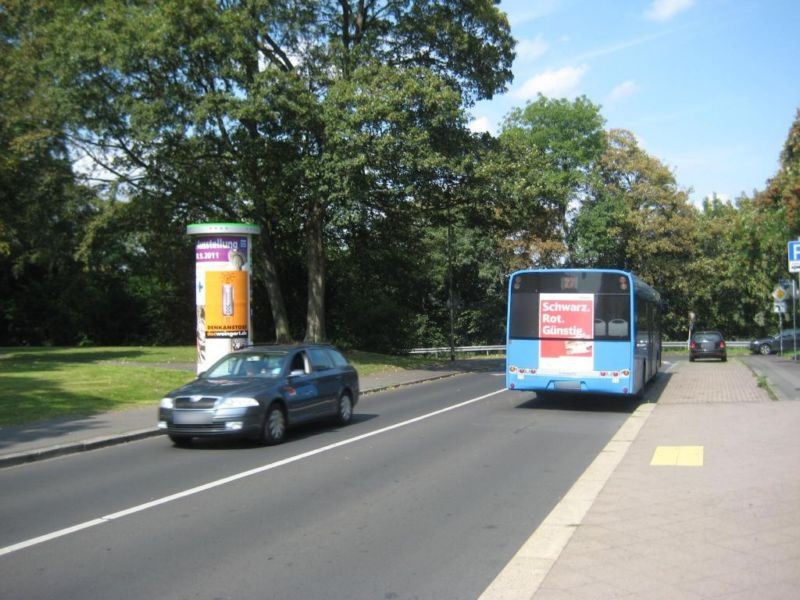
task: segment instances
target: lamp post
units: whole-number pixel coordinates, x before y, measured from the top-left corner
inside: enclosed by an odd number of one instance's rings
[[[449,288],[448,292],[449,296],[448,302],[449,310],[449,319],[450,331],[449,335],[450,349],[450,360],[455,361],[455,332],[454,328],[455,306],[453,288],[452,244],[452,221],[449,217],[448,222],[447,247],[448,273],[448,284]]]

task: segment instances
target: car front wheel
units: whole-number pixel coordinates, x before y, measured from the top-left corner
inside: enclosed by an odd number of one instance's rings
[[[763,344],[759,347],[759,351],[761,355],[767,355],[771,354],[771,346],[768,344]]]
[[[264,421],[261,437],[261,442],[266,445],[276,445],[281,443],[284,439],[286,434],[287,424],[285,413],[279,405],[276,403],[270,406]]]

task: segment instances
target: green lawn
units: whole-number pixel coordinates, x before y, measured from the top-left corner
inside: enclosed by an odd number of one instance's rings
[[[193,372],[180,367],[194,363],[196,357],[194,345],[177,347],[100,347],[78,348],[0,348],[0,425],[18,424],[70,415],[87,415],[135,406],[155,406],[164,393],[193,379]],[[441,361],[412,357],[399,357],[353,351],[345,354],[362,376],[382,372],[427,366]]]
[[[663,348],[662,352],[664,356],[675,355],[684,355],[688,356],[688,347],[681,348]],[[727,351],[728,356],[745,356],[750,354],[749,348],[735,347],[737,348],[729,347]]]

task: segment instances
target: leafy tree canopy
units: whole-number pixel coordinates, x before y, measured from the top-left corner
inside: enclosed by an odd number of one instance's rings
[[[452,106],[463,107],[503,90],[510,80],[513,44],[507,20],[491,0],[408,2],[295,1],[278,4],[264,0],[211,0],[69,3],[42,0],[34,6],[11,0],[8,11],[48,46],[40,66],[50,76],[42,84],[57,91],[72,143],[103,166],[129,199],[141,204],[157,203],[166,215],[183,222],[213,218],[253,221],[262,227],[259,274],[268,292],[277,339],[291,338],[282,285],[287,243],[302,239],[307,253],[308,316],[306,338],[324,339],[325,225],[343,205],[380,194],[380,187],[405,185],[394,178],[414,171],[437,151],[437,130],[463,130],[463,119],[452,119]],[[342,125],[355,119],[373,126],[372,134],[393,133],[406,147],[417,146],[411,164],[393,165],[387,173],[374,164],[359,164],[358,152],[342,150],[351,135],[368,131],[342,131]],[[425,140],[413,139],[429,126]],[[377,191],[365,186],[379,182]],[[380,138],[377,147],[391,143]]]

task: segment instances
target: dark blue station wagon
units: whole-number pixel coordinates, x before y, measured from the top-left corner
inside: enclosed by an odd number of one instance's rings
[[[166,432],[176,446],[189,446],[194,437],[213,437],[224,436],[254,438],[267,445],[280,444],[284,439],[288,428],[294,425],[328,417],[343,425],[350,423],[359,395],[359,381],[357,372],[337,349],[329,345],[315,344],[255,346],[226,355],[191,382],[169,393],[161,399],[158,416],[158,427]]]

